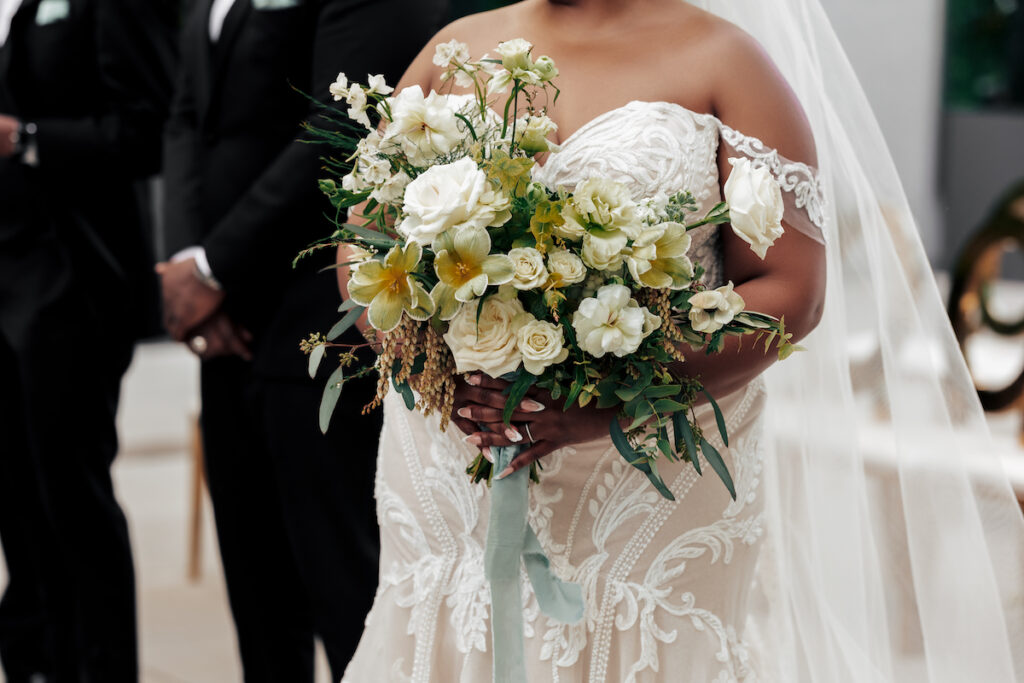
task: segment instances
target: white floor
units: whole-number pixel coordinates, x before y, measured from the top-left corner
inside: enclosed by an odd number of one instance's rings
[[[122,451],[113,469],[117,490],[130,522],[138,574],[142,675],[142,683],[228,683],[241,680],[208,501],[203,501],[201,578],[195,582],[187,580],[188,517],[191,501],[191,465],[188,450],[191,425],[197,408],[198,363],[182,346],[165,343],[141,345],[125,380],[119,419]],[[1000,450],[1021,453],[1019,478],[1024,482],[1024,451],[1020,443],[1021,418],[1017,413],[992,416],[991,421]],[[330,680],[322,653],[318,653],[318,683]],[[0,559],[0,587],[5,583],[4,566]]]

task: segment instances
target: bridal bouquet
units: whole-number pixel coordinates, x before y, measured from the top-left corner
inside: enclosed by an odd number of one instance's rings
[[[321,428],[326,428],[345,379],[375,370],[380,374],[374,408],[392,386],[410,409],[439,413],[442,430],[448,426],[456,384],[462,374],[477,371],[509,380],[505,421],[533,386],[547,391],[566,406],[619,407],[619,415],[609,423],[610,436],[623,458],[646,475],[664,497],[674,497],[658,474],[658,458],[688,460],[700,473],[702,456],[735,497],[733,483],[721,456],[702,434],[692,408],[702,394],[712,403],[723,442],[728,443],[724,418],[697,378],[681,376],[672,369],[685,360],[682,348],[711,354],[722,350],[725,336],[764,334],[766,352],[775,341],[781,358],[794,351],[782,321],[748,310],[731,283],[711,290],[701,282],[702,268],[688,257],[691,230],[704,225],[728,223],[761,257],[782,232],[780,187],[767,171],[735,158],[724,201],[700,217],[694,197],[683,187],[674,194],[635,198],[624,185],[608,177],[588,177],[573,188],[549,187],[534,179],[538,156],[559,150],[547,137],[557,129],[545,109],[559,95],[551,80],[559,73],[550,57],[534,58],[528,41],[517,39],[498,44],[495,56],[472,61],[466,45],[453,41],[437,46],[434,63],[443,69],[442,80],[472,91],[471,95],[445,95],[412,86],[396,94],[381,76],[369,76],[366,84],[350,83],[343,73],[330,88],[335,100],[346,102],[348,122],[335,110],[336,129],[310,131],[336,150],[320,185],[338,211],[335,233],[309,249],[347,245],[351,275],[341,321],[325,336],[316,333],[302,343],[313,375],[329,347],[341,347],[340,362],[327,383],[321,408]],[[353,347],[333,342],[364,313],[376,334],[367,342],[380,347],[375,368],[357,367]],[[480,455],[467,471],[476,480],[490,480],[492,465]],[[339,217],[359,204],[361,221],[345,223]]]

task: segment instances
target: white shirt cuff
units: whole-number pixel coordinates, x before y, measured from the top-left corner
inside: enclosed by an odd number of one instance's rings
[[[207,284],[216,289],[221,289],[220,284],[213,273],[206,254],[204,247],[197,245],[180,250],[170,258],[170,262],[175,263],[190,259],[194,259],[198,273]]]

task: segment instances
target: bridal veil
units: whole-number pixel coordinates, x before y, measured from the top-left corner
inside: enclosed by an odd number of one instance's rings
[[[769,371],[771,449],[763,475],[768,489],[777,492],[767,507],[769,539],[758,573],[759,604],[748,633],[777,669],[771,678],[788,683],[962,683],[966,681],[1005,683],[1024,679],[1024,521],[992,442],[968,372],[955,341],[893,162],[866,98],[818,0],[690,0],[695,4],[740,26],[760,42],[792,86],[805,109],[815,135],[821,179],[828,200],[824,227],[829,278],[824,321],[802,344],[808,349]]]

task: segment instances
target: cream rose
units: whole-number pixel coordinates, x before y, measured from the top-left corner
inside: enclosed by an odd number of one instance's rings
[[[511,249],[508,253],[508,257],[512,260],[514,271],[514,278],[511,283],[516,289],[523,290],[535,289],[545,284],[548,279],[548,273],[545,267],[543,255],[536,249],[528,247]]]
[[[692,295],[689,300],[691,307],[688,315],[693,329],[699,332],[708,333],[714,333],[732,321],[734,317],[744,309],[745,303],[740,295],[733,291],[733,282],[713,290],[708,290]]]
[[[643,226],[640,220],[640,213],[626,186],[607,178],[592,177],[578,183],[574,190],[571,204],[582,219],[607,231],[621,230],[631,239],[635,239],[639,236]]]
[[[780,186],[765,166],[755,168],[748,158],[730,158],[729,163],[734,167],[724,187],[725,198],[729,206],[730,221],[735,234],[748,243],[755,254],[764,259],[767,250],[784,232],[781,222],[784,210]]]
[[[510,71],[521,69],[529,69],[533,66],[529,55],[533,45],[520,37],[515,39],[499,43],[496,50],[501,58],[503,67]]]
[[[507,220],[509,202],[507,198],[491,189],[484,174],[472,159],[465,158],[449,164],[433,166],[408,184],[405,190],[404,205],[406,216],[397,229],[411,241],[432,245],[435,238],[452,227],[465,225],[483,228]]]
[[[620,358],[636,351],[645,337],[660,326],[662,320],[630,297],[630,290],[627,286],[614,284],[601,287],[594,298],[583,299],[573,317],[572,322],[580,346],[590,355],[599,358],[609,352]]]
[[[623,231],[614,231],[600,236],[593,233],[588,233],[584,236],[582,252],[583,261],[591,268],[608,271],[618,269],[622,264],[622,254],[627,244],[627,237]]]
[[[517,344],[523,358],[523,364],[526,370],[532,374],[540,376],[548,366],[565,361],[568,356],[568,350],[564,348],[564,336],[563,329],[559,326],[546,321],[540,321],[534,319],[520,327],[517,334]]]
[[[464,303],[450,322],[448,330],[444,335],[444,339],[452,352],[458,372],[481,371],[495,378],[514,371],[520,366],[523,357],[518,345],[518,330],[532,318],[524,312],[518,298],[504,299],[499,296],[491,296],[484,301],[478,324],[477,317],[478,302]]]
[[[582,282],[587,277],[587,269],[582,260],[576,254],[564,249],[553,249],[547,253],[547,267],[552,277],[556,279],[556,286],[564,287]]]

